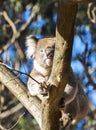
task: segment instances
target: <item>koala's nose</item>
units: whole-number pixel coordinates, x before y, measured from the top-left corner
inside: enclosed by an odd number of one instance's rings
[[[49,57],[53,57],[54,55],[54,48],[50,47],[47,47],[45,51],[45,52],[48,58]]]

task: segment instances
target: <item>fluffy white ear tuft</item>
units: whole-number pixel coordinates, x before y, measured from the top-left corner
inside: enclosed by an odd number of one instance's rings
[[[38,40],[35,36],[29,35],[31,36],[26,37],[26,46],[27,48],[26,53],[26,57],[29,58],[34,57],[34,55],[35,53]]]

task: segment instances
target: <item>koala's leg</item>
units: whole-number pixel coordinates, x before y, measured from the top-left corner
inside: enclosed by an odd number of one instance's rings
[[[60,124],[60,128],[67,128],[71,125],[72,119],[72,117],[70,113],[65,113],[63,109],[59,111],[61,111],[61,113]]]
[[[73,120],[74,120],[78,113],[79,109],[78,101],[76,97],[72,102],[67,105],[64,106],[64,108],[60,108],[61,116],[60,120],[60,124],[61,128],[66,128],[70,126],[71,125]]]
[[[64,90],[64,95],[63,93],[64,97],[65,102],[64,100],[65,104],[66,105],[73,101],[77,94],[78,90],[78,83],[74,80],[76,79],[70,79],[67,84]]]
[[[76,124],[77,123],[88,114],[89,108],[89,104],[88,99],[85,93],[83,92],[82,91],[82,95],[77,94],[79,95],[77,95],[78,99],[79,111],[76,116],[72,122],[72,124]]]

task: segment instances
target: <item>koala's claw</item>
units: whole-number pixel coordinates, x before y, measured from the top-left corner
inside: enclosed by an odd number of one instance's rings
[[[52,85],[48,82],[45,81],[41,83],[41,88],[44,89],[48,90],[50,87]]]
[[[40,94],[44,96],[47,96],[49,94],[47,92],[41,91],[40,90]]]
[[[62,111],[61,109],[61,115],[60,122],[60,126],[61,128],[65,128],[69,126],[70,126],[71,123],[73,118],[72,119],[72,115],[69,113],[64,113],[63,109]]]
[[[43,81],[45,82],[41,83],[41,90],[40,94],[44,96],[47,96],[49,91],[51,87],[51,84],[48,82]]]

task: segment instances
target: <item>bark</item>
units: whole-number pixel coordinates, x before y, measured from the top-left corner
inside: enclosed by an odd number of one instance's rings
[[[41,104],[40,100],[35,97],[31,97],[27,92],[27,90],[25,84],[24,84],[19,80],[17,76],[12,73],[6,66],[3,65],[5,64],[0,63],[0,81],[11,91],[9,92],[13,92],[11,93],[17,97],[17,98],[25,107],[35,118],[41,128],[41,112],[42,114]]]
[[[67,82],[67,79],[69,71],[71,58],[72,50],[73,40],[74,30],[74,26],[77,9],[77,4],[67,4],[61,0],[59,0],[59,4],[58,15],[57,23],[56,36],[57,40],[56,44],[54,60],[53,65],[52,71],[51,75],[49,79],[50,84],[52,84],[53,85],[51,90],[49,93],[49,99],[45,99],[43,106],[43,110],[42,117],[43,120],[42,125],[42,130],[59,130],[59,110],[58,106],[61,97],[62,97],[65,86]]]

